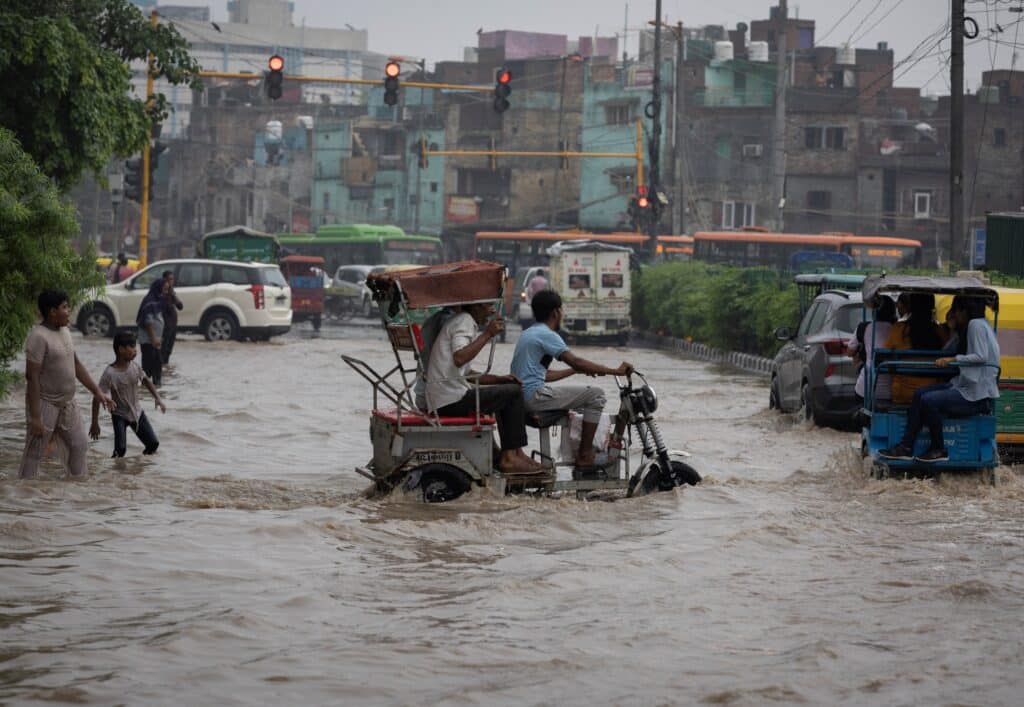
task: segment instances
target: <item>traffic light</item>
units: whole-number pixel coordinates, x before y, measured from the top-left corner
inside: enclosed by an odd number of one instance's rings
[[[127,160],[124,164],[125,168],[124,181],[124,194],[125,198],[136,202],[141,203],[142,199],[142,157]]]
[[[168,150],[168,146],[158,141],[154,141],[150,149],[149,170],[149,184],[150,202],[153,198],[152,196],[155,179],[155,173],[158,167],[159,161],[159,156]]]
[[[396,62],[391,61],[386,64],[385,69],[384,90],[385,88],[384,101],[385,105],[389,106],[393,106],[397,105],[399,100],[398,93],[400,85],[398,77],[400,73],[400,65]]]
[[[637,187],[637,208],[645,210],[650,207],[650,201],[647,195],[647,190],[646,186],[641,185]]]
[[[268,70],[265,75],[265,84],[266,94],[270,99],[275,100],[280,99],[282,95],[284,75],[283,76],[284,60],[280,55],[275,54],[268,59]]]
[[[507,110],[511,106],[508,98],[511,92],[511,83],[512,73],[507,69],[503,67],[497,70],[495,80],[493,107],[496,112],[500,114]]]
[[[651,216],[651,203],[645,186],[638,186],[635,196],[630,199],[628,207],[628,211],[633,229],[639,231],[644,230]]]

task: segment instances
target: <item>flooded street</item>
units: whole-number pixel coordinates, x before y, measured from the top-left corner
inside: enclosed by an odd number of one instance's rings
[[[347,327],[313,339],[304,331],[261,344],[179,341],[163,388],[169,412],[154,412],[147,392],[140,395],[162,444],[158,455],[144,458],[133,434],[124,460],[109,459],[113,444],[108,415],[102,417],[103,437],[90,447],[90,477],[82,482],[61,481],[52,466],[34,482],[15,480],[23,439],[23,391],[0,403],[0,703],[170,704],[726,704],[1020,704],[1024,650],[1024,486],[1013,471],[1001,468],[996,488],[967,477],[933,482],[868,480],[846,432],[814,428],[767,410],[767,381],[648,350],[579,349],[583,355],[612,365],[629,358],[647,375],[660,397],[659,421],[669,445],[688,448],[706,483],[682,491],[613,503],[489,496],[478,491],[446,506],[362,498],[365,481],[351,470],[369,459],[370,387],[339,359],[343,352],[387,366],[391,352],[375,329]],[[109,341],[74,336],[79,355],[96,378],[112,357]],[[498,346],[496,370],[507,371],[513,345]],[[611,380],[599,379],[614,409],[618,399]]]

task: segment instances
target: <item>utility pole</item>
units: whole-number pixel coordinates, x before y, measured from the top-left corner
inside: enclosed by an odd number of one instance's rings
[[[420,203],[422,199],[422,185],[421,171],[422,159],[417,160],[416,177],[416,199],[414,207],[414,213],[413,232],[418,234],[420,229]],[[417,118],[417,140],[422,140],[423,136],[423,131],[424,93],[424,89],[419,88],[419,108]],[[426,61],[424,57],[419,63],[422,79],[426,81],[425,65]]]
[[[963,191],[963,161],[964,157],[963,130],[964,108],[964,44],[965,0],[952,0],[951,35],[951,95],[950,156],[950,202],[949,211],[950,243],[949,264],[959,263],[963,255],[962,241],[964,234]]]
[[[683,159],[683,151],[686,144],[683,129],[683,115],[685,104],[685,87],[683,62],[685,49],[684,44],[683,25],[680,20],[676,26],[676,51],[675,102],[673,132],[673,170],[676,186],[676,196],[673,206],[673,234],[684,234],[686,230],[686,198]]]
[[[564,101],[566,86],[566,80],[567,56],[563,56],[561,62],[561,87],[559,97],[559,107],[557,129],[557,151],[563,151],[567,148],[563,144],[562,137],[564,117]],[[553,175],[553,184],[549,227],[556,226],[558,219],[559,185],[559,173],[561,169],[561,161],[555,165]]]
[[[660,194],[661,187],[660,178],[661,112],[661,84],[660,79],[662,0],[656,0],[656,12],[654,36],[654,46],[652,86],[652,99],[645,109],[647,116],[652,122],[651,136],[648,145],[649,167],[648,192],[651,203],[652,214],[647,223],[650,238],[648,243],[649,253],[652,260],[657,256],[658,217],[661,209]]]
[[[780,0],[776,22],[776,84],[772,158],[773,173],[771,197],[775,223],[771,230],[780,232],[784,230],[783,201],[785,197],[786,145],[787,35],[787,24],[788,12],[786,0]]]
[[[148,263],[148,231],[149,209],[150,169],[150,150],[151,136],[147,135],[142,156],[142,176],[139,239],[139,258],[140,268],[144,268]],[[154,87],[153,73],[154,69],[154,55],[149,51],[147,61],[146,104],[147,111],[152,107]],[[150,18],[152,27],[156,28],[158,23],[158,11],[152,10]]]

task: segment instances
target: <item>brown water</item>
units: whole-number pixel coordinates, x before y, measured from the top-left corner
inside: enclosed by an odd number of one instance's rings
[[[129,435],[129,458],[115,463],[108,421],[90,456],[92,476],[82,483],[59,480],[54,470],[33,483],[13,480],[22,442],[23,416],[20,392],[0,404],[0,702],[127,704],[496,704],[1021,704],[1024,603],[1023,486],[1011,470],[1001,470],[997,488],[969,478],[933,482],[867,480],[850,445],[853,434],[810,428],[766,410],[767,388],[760,380],[649,351],[591,350],[584,354],[611,363],[630,356],[660,391],[662,427],[671,445],[688,447],[707,482],[685,491],[611,503],[472,495],[444,506],[361,498],[364,482],[350,470],[368,459],[369,388],[338,359],[342,352],[385,362],[385,349],[370,330],[343,330],[330,339],[283,338],[263,345],[179,341],[174,370],[165,380],[168,414],[149,413],[163,444],[157,457],[142,458],[137,440]],[[97,377],[110,357],[109,343],[76,338],[79,354]],[[500,365],[512,355],[508,345],[499,347]]]

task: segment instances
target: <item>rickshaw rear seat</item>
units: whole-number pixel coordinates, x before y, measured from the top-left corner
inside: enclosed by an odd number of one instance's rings
[[[400,422],[397,409],[373,409],[373,416],[391,423],[409,427],[425,426],[431,426],[434,419],[438,420],[441,426],[471,426],[477,424],[477,419],[475,415],[452,417],[445,417],[433,418],[415,411],[403,410]],[[481,415],[480,420],[480,425],[495,425],[496,421],[493,416]]]
[[[420,325],[414,323],[409,325],[401,324],[388,324],[386,328],[389,340],[396,349],[419,352],[423,350],[424,344],[422,337],[422,330]]]

